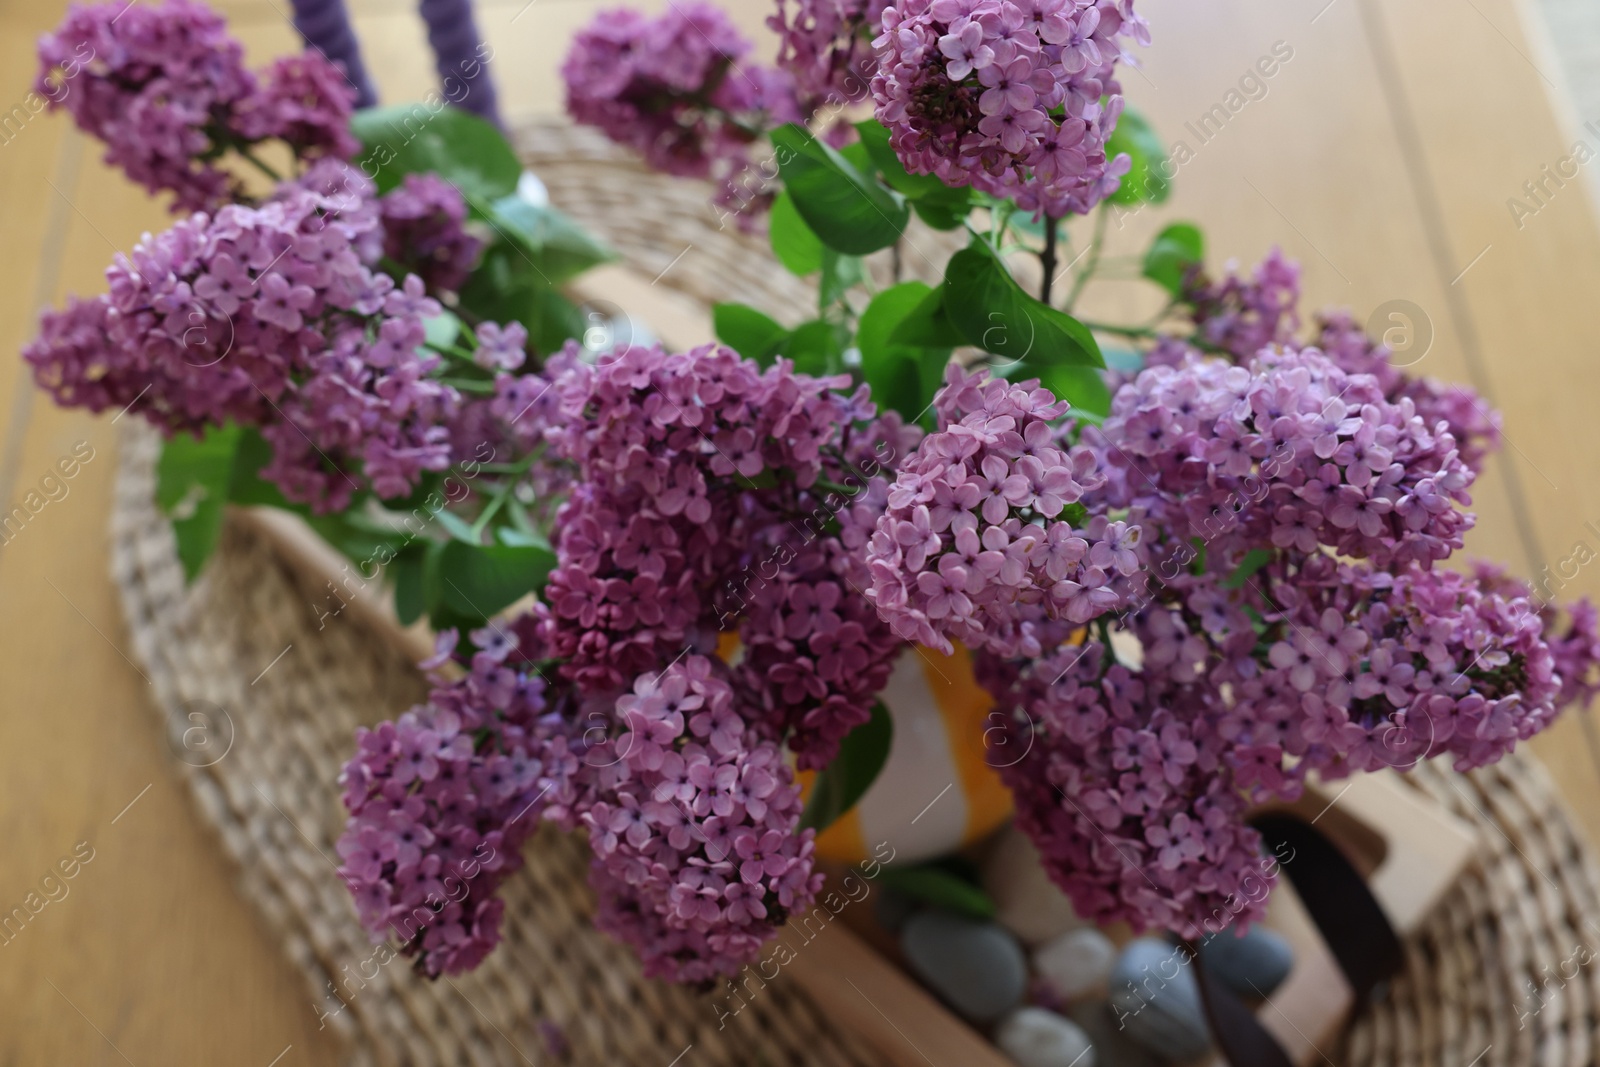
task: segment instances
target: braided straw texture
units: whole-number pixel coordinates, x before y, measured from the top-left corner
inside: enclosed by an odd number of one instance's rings
[[[159,437],[132,425],[123,438],[113,518],[112,567],[135,651],[152,680],[161,721],[179,751],[197,712],[223,711],[234,732],[225,756],[205,767],[182,765],[199,807],[241,869],[241,890],[260,908],[326,1011],[346,1005],[326,1020],[348,1043],[350,1063],[507,1065],[560,1062],[665,1067],[692,1047],[695,1067],[843,1067],[881,1062],[819,1012],[791,983],[774,982],[722,1031],[712,997],[642,978],[632,953],[593,930],[585,848],[579,839],[546,830],[526,849],[527,866],[506,885],[505,943],[472,975],[429,983],[398,958],[380,967],[336,871],[334,845],[345,821],[335,780],[356,726],[391,717],[424,696],[426,685],[390,632],[356,612],[324,615],[338,605],[325,581],[290,563],[262,525],[231,515],[216,553],[196,583],[186,588],[170,528],[153,501]],[[1520,755],[1466,777],[1426,765],[1408,779],[1480,830],[1482,857],[1407,946],[1408,968],[1357,1021],[1328,1061],[1340,1064],[1540,1067],[1595,1063],[1600,1017],[1600,871],[1538,763]],[[561,208],[614,245],[633,269],[704,305],[736,299],[798,321],[814,306],[814,288],[775,267],[762,239],[719,227],[704,186],[661,178],[588,131],[550,124],[520,131],[519,147]],[[955,239],[919,229],[907,247],[905,274],[933,279]],[[671,269],[686,247],[697,252],[692,269]]]

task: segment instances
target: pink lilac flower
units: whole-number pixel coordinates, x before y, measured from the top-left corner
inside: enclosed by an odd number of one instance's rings
[[[768,19],[768,25],[780,36],[779,66],[793,77],[797,89],[811,110],[825,106],[834,108],[866,99],[877,64],[871,43],[880,31],[880,19],[890,0],[779,0],[777,12]]]
[[[1148,43],[1148,31],[1128,0],[896,0],[882,12],[872,87],[878,119],[891,131],[892,145],[909,172],[935,175],[952,187],[968,186],[1016,202],[1023,210],[1055,217],[1086,213],[1117,188],[1131,161],[1124,154],[1108,160],[1105,147],[1124,103],[1114,69],[1127,39]]]
[[[1456,441],[1464,463],[1480,474],[1486,457],[1499,449],[1501,440],[1501,417],[1470,387],[1412,375],[1392,365],[1392,351],[1381,342],[1372,340],[1347,312],[1331,311],[1316,316],[1314,343],[1347,372],[1374,374],[1388,399],[1409,398],[1429,428],[1443,422]]]
[[[309,51],[296,55],[280,57],[259,74],[260,86],[256,93],[242,102],[237,122],[237,133],[247,141],[280,140],[290,145],[301,158],[329,157],[350,160],[361,148],[349,125],[356,91],[347,78],[320,53]]]
[[[1555,706],[1562,708],[1572,705],[1588,708],[1600,692],[1600,614],[1587,597],[1558,608],[1550,599],[1548,588],[1540,590],[1509,575],[1503,567],[1476,560],[1472,571],[1484,589],[1511,600],[1525,599],[1539,616],[1545,643],[1549,646],[1561,687]]]
[[[385,256],[404,271],[419,275],[430,290],[455,292],[465,284],[483,248],[483,241],[465,231],[466,206],[459,189],[436,174],[407,174],[400,185],[378,200],[383,224]]]
[[[361,920],[376,941],[395,938],[425,975],[458,974],[476,967],[498,942],[503,902],[495,895],[501,883],[522,866],[521,847],[545,818],[564,819],[580,796],[585,750],[582,733],[553,709],[544,681],[533,668],[533,646],[518,646],[531,630],[524,627],[508,640],[490,633],[473,635],[484,648],[471,656],[469,673],[452,683],[439,680],[428,701],[391,722],[357,730],[356,752],[340,772],[344,803],[352,816],[338,844],[340,872],[356,901]]]
[[[548,624],[542,605],[530,613],[473,634],[474,653],[456,652],[453,631],[442,639],[435,667],[452,658],[466,661],[470,671],[456,682],[439,682],[427,704],[357,736],[357,751],[340,775],[350,820],[339,843],[343,875],[374,938],[397,937],[429,977],[471,969],[495,946],[503,904],[494,895],[505,878],[521,866],[520,848],[542,821],[587,831],[593,855],[591,879],[600,899],[596,925],[636,948],[649,976],[700,983],[750,963],[790,913],[808,908],[823,879],[813,868],[813,830],[799,830],[799,791],[777,745],[749,725],[723,665],[695,654],[635,679],[631,692],[611,699],[583,700],[561,683],[552,688],[536,668],[550,651],[538,643]]]
[[[565,661],[561,670],[590,692],[614,691],[629,679],[671,661],[708,632],[736,630],[745,648],[733,680],[761,732],[774,740],[785,738],[803,768],[831,760],[844,733],[865,720],[902,646],[864,599],[866,539],[887,497],[888,473],[920,436],[892,414],[878,416],[863,392],[839,393],[848,380],[799,376],[785,360],[764,371],[728,350],[709,346],[684,354],[634,347],[613,354],[591,369],[569,351],[555,380],[562,414],[548,417],[553,454],[574,468],[574,488],[558,515],[557,564],[545,593],[553,612],[551,643]]]
[[[648,976],[701,983],[751,962],[788,913],[806,910],[824,879],[813,868],[813,830],[799,831],[800,794],[777,746],[748,726],[720,663],[692,654],[660,672],[642,675],[616,703],[617,737],[594,751],[600,764],[598,799],[581,815],[594,855],[594,882],[602,900],[597,925],[637,948]]]
[[[1184,285],[1181,299],[1189,305],[1196,325],[1196,341],[1210,348],[1219,349],[1242,361],[1248,361],[1269,344],[1290,344],[1300,324],[1297,309],[1300,273],[1298,264],[1285,258],[1275,247],[1246,280],[1232,263],[1221,282],[1214,282],[1198,271],[1191,272]]]
[[[1226,705],[1216,689],[1187,680],[1181,671],[1135,671],[1114,662],[1105,646],[1093,641],[1087,648],[1068,644],[1038,659],[1008,662],[993,656],[980,657],[980,678],[989,686],[1029,755],[1000,772],[1016,799],[1017,823],[1038,847],[1047,872],[1085,918],[1100,923],[1127,921],[1137,930],[1156,928],[1194,937],[1262,916],[1267,896],[1246,889],[1267,880],[1259,835],[1243,823],[1248,801],[1230,777],[1227,758],[1234,749],[1213,727]]]
[[[1276,869],[1262,864],[1257,835],[1243,823],[1247,804],[1295,797],[1310,770],[1326,779],[1379,768],[1409,769],[1425,758],[1449,758],[1459,771],[1490,764],[1549,724],[1567,696],[1543,621],[1515,582],[1492,584],[1447,570],[1402,566],[1393,572],[1316,553],[1292,564],[1276,560],[1239,587],[1214,572],[1175,574],[1144,607],[1118,620],[1144,651],[1138,665],[1121,664],[1100,642],[1066,642],[1037,660],[982,656],[978,669],[1017,732],[1028,731],[1029,757],[1001,771],[1017,799],[1019,825],[1036,841],[1051,876],[1086,917],[1196,937],[1260,917],[1267,897],[1242,893],[1247,879],[1271,881]],[[1567,660],[1589,685],[1597,670],[1593,634],[1578,623],[1585,647]],[[1208,631],[1195,612],[1220,600],[1225,626]]]
[[[1124,498],[1159,533],[1160,553],[1185,552],[1196,537],[1221,556],[1235,560],[1255,546],[1308,551],[1313,544],[1377,562],[1442,560],[1459,547],[1473,519],[1458,507],[1469,503],[1474,472],[1463,462],[1447,427],[1426,425],[1408,397],[1387,401],[1373,375],[1346,373],[1318,350],[1267,349],[1241,366],[1192,354],[1176,364],[1152,366],[1118,391],[1102,436]]]
[[[626,9],[603,10],[577,37],[562,67],[568,113],[579,123],[598,127],[606,136],[641,153],[650,165],[669,174],[709,179],[719,184],[721,200],[731,207],[764,205],[771,196],[753,170],[750,146],[770,127],[802,119],[791,78],[781,71],[744,62],[751,48],[722,10],[701,1],[670,5],[666,12],[654,18]]]
[[[1137,562],[1138,531],[1101,514],[1073,521],[1068,509],[1101,484],[1098,457],[1087,447],[1067,448],[1056,425],[1069,408],[1034,381],[1015,385],[952,366],[937,401],[940,430],[924,439],[887,494],[887,508],[873,533],[867,560],[873,584],[868,596],[901,638],[950,651],[952,640],[1006,655],[1039,654],[1039,623],[1057,618],[1084,624],[1118,605]]]
[[[258,207],[228,204],[212,216],[199,212],[115,259],[108,271],[109,294],[44,316],[39,337],[23,350],[39,384],[63,404],[98,411],[137,404],[138,413],[170,433],[195,432],[229,421],[259,427],[275,453],[264,473],[290,498],[322,511],[343,509],[358,490],[392,498],[409,494],[425,471],[443,470],[452,460],[447,424],[459,400],[455,390],[429,377],[439,358],[422,350],[425,318],[440,312],[413,275],[400,287],[371,269],[381,248],[382,231],[370,181],[343,164],[329,159]]]
[[[227,34],[221,18],[201,4],[185,0],[166,0],[158,5],[114,3],[72,6],[60,27],[40,39],[37,89],[54,107],[65,107],[81,129],[106,143],[106,159],[150,192],[173,191],[175,212],[209,211],[243,196],[243,186],[216,159],[230,149],[248,150],[267,138],[283,140],[300,159],[351,156],[359,147],[348,129],[354,91],[337,70],[316,52],[278,60],[260,78],[244,67],[241,45]]]

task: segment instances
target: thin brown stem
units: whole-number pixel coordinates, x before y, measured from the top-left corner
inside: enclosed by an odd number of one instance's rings
[[[1041,284],[1040,301],[1048,305],[1051,299],[1053,283],[1057,267],[1057,248],[1059,220],[1046,214],[1044,219],[1045,227],[1044,246],[1039,255],[1043,276]]]

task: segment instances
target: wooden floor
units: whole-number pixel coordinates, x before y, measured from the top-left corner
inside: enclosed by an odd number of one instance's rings
[[[1528,575],[1569,558],[1578,542],[1600,548],[1600,476],[1593,410],[1600,396],[1594,309],[1600,302],[1600,237],[1585,181],[1547,182],[1537,204],[1522,189],[1570,153],[1577,138],[1600,149],[1600,123],[1587,131],[1562,93],[1553,51],[1513,0],[1140,0],[1158,40],[1127,88],[1164,136],[1192,149],[1163,218],[1186,216],[1204,224],[1216,255],[1255,260],[1275,241],[1303,263],[1315,304],[1349,304],[1362,315],[1399,300],[1433,336],[1420,370],[1473,384],[1505,412],[1507,445],[1476,497],[1481,519],[1471,547]],[[233,888],[234,878],[176,781],[107,578],[106,520],[115,464],[113,420],[57,410],[36,395],[15,358],[40,306],[101,289],[104,264],[164,219],[148,200],[97,161],[97,151],[58,117],[38,116],[0,148],[0,500],[17,501],[81,441],[94,451],[63,499],[50,503],[0,555],[0,913],[47,889],[58,897],[0,952],[0,1064],[297,1065],[337,1063],[339,1049],[319,1027],[311,995]],[[555,66],[564,40],[599,5],[589,0],[510,0],[481,7],[504,103],[512,119],[559,109]],[[361,38],[385,99],[402,100],[431,82],[419,21],[404,2],[354,0]],[[32,40],[59,18],[64,0],[3,0],[0,4],[0,112],[22,100],[33,72]],[[1600,813],[1600,790],[1585,725],[1573,714],[1535,743],[1592,833]],[[232,0],[223,6],[257,61],[293,47],[281,0]],[[1224,123],[1199,124],[1275,48],[1281,64]],[[1126,221],[1116,239],[1132,251],[1159,220],[1154,211]],[[1600,594],[1600,567],[1570,568],[1566,592]],[[753,32],[768,9],[764,0],[728,0]],[[46,878],[73,853],[93,857],[62,884]],[[1520,195],[1533,211],[1515,219],[1507,200]]]

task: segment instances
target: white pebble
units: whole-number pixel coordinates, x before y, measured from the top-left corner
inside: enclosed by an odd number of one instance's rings
[[[1070,1001],[1092,994],[1103,994],[1116,957],[1116,948],[1108,938],[1097,929],[1085,927],[1062,934],[1038,948],[1033,955],[1034,968],[1063,999]]]
[[[1037,1007],[1023,1007],[1010,1014],[1000,1023],[995,1032],[996,1044],[1021,1067],[1095,1067],[1095,1055],[1089,1037],[1081,1027],[1053,1012]]]

